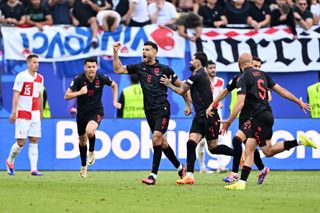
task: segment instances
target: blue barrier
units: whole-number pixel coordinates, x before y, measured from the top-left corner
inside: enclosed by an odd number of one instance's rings
[[[146,120],[136,119],[104,119],[96,133],[96,162],[91,168],[95,170],[147,170],[151,169],[152,153],[151,135]],[[78,138],[76,130],[76,122],[73,120],[49,119],[42,122],[42,136],[39,146],[39,161],[38,165],[40,170],[78,170],[80,165],[78,146]],[[316,170],[320,169],[320,154],[319,149],[314,150],[300,146],[270,158],[262,158],[266,165],[272,169],[287,170],[299,170],[303,169],[312,170]],[[273,142],[279,141],[284,139],[291,140],[301,133],[305,133],[316,142],[320,145],[320,119],[276,119],[274,129]],[[171,119],[167,134],[168,141],[177,155],[179,159],[185,162],[186,156],[186,142],[188,137],[188,133],[191,123],[191,119]],[[1,139],[0,162],[0,169],[5,169],[5,160],[7,157],[11,146],[14,142],[14,125],[10,124],[7,119],[0,119]],[[28,149],[26,145],[17,158],[15,165],[16,169],[29,170]],[[225,138],[226,144],[231,146],[231,138],[237,130],[237,121],[230,128],[229,133]],[[216,164],[216,156],[206,153],[206,163],[209,167],[214,168]],[[163,159],[160,166],[160,169],[170,170],[174,169],[167,159]],[[230,168],[231,164],[231,157],[225,156],[222,161]]]

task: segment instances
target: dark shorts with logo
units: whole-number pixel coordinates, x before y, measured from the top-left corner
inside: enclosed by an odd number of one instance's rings
[[[273,132],[272,128],[274,123],[274,118],[272,112],[268,110],[266,110],[254,118],[251,118],[245,121],[242,125],[240,129],[246,136],[248,138],[255,138],[259,146],[262,147],[266,145],[266,141],[271,139]]]
[[[213,116],[208,116],[208,118],[205,116],[197,116],[197,115],[193,118],[192,125],[190,129],[190,133],[199,133],[209,141],[213,140],[218,139],[219,135],[220,127],[220,121],[219,123],[220,118],[219,115],[216,110]]]
[[[77,115],[77,123],[78,135],[81,136],[85,134],[86,133],[86,129],[87,125],[90,121],[95,121],[98,125],[99,126],[103,117],[103,113],[93,113],[83,116],[81,116]]]
[[[152,133],[156,130],[161,132],[164,134],[167,130],[169,122],[170,116],[170,106],[166,106],[164,107],[159,108],[161,109],[151,110],[145,110],[145,113],[148,124]]]

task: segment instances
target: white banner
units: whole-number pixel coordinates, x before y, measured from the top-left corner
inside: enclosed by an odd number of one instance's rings
[[[119,27],[117,31],[113,33],[101,31],[98,34],[98,46],[95,50],[91,46],[91,33],[90,28],[81,27],[59,26],[46,26],[42,32],[35,27],[31,28],[3,27],[1,29],[4,41],[5,59],[10,60],[25,60],[26,56],[31,53],[39,55],[39,59],[43,62],[75,60],[92,56],[109,55],[113,55],[113,48],[112,46],[115,41],[119,41],[124,45],[120,51],[120,56],[129,57],[137,57],[142,56],[142,49],[144,41],[149,40],[156,42],[159,48],[158,57],[165,57],[183,58],[185,55],[185,41],[182,37],[178,36],[177,32],[167,28],[161,28],[155,25],[150,25],[142,28],[135,28]]]
[[[265,28],[258,31],[247,29],[217,29],[209,28],[203,29],[202,36],[201,38],[204,52],[209,56],[207,57],[215,62],[219,71],[239,71],[237,61],[239,54],[246,52],[250,53],[261,58],[263,62],[262,69],[268,72],[286,72],[297,71],[320,70],[320,26],[315,26],[308,31],[304,31],[300,28],[297,28],[299,38],[294,40],[291,31],[285,27]],[[191,52],[195,52],[194,47]]]

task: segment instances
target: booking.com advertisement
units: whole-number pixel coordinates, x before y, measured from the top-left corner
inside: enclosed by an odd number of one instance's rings
[[[152,162],[152,147],[151,134],[146,120],[140,119],[104,119],[96,133],[96,144],[95,149],[96,163],[89,169],[96,170],[150,170]],[[38,166],[40,170],[78,170],[80,166],[78,143],[77,126],[75,120],[49,119],[42,121],[42,137],[39,144],[39,159]],[[274,170],[320,170],[320,148],[312,150],[310,147],[299,146],[270,158],[263,157],[264,164]],[[320,119],[276,119],[273,129],[274,134],[272,140],[273,143],[297,138],[299,134],[304,133],[313,140],[320,146]],[[182,163],[186,163],[186,143],[188,140],[188,132],[191,125],[192,119],[171,119],[169,125],[166,135],[168,142]],[[8,119],[0,119],[1,136],[0,165],[1,170],[5,170],[5,160],[8,156],[11,146],[15,142],[14,135],[14,125],[9,123]],[[15,162],[15,168],[18,170],[29,170],[28,147],[28,142],[21,151]],[[228,134],[222,137],[220,142],[232,147],[231,143],[232,139],[238,128],[238,123],[236,120],[230,128]],[[218,168],[217,155],[211,155],[207,150],[205,160],[206,166],[212,169]],[[160,169],[167,170],[173,170],[174,168],[164,155],[160,165]],[[230,169],[232,165],[232,158],[228,156],[222,156],[220,163]],[[196,162],[196,169],[199,164]]]

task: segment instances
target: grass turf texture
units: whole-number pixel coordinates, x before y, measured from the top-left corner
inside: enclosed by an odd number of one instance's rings
[[[148,171],[89,171],[87,179],[80,179],[78,171],[56,171],[44,172],[44,177],[30,177],[29,172],[21,171],[16,172],[16,176],[10,177],[3,170],[0,179],[0,188],[1,192],[0,205],[0,212],[84,212],[88,213],[95,212],[159,212],[163,213],[174,212],[243,212],[247,213],[252,212],[288,212],[292,213],[297,212],[301,213],[320,212],[320,171],[272,171],[267,177],[263,185],[256,185],[258,171],[254,171],[251,175],[245,191],[229,191],[224,189],[225,184],[221,179],[227,174],[195,174],[197,184],[178,186],[174,183],[178,177],[177,173],[172,171],[159,171],[158,180],[155,186],[143,185],[140,179],[148,175]]]

